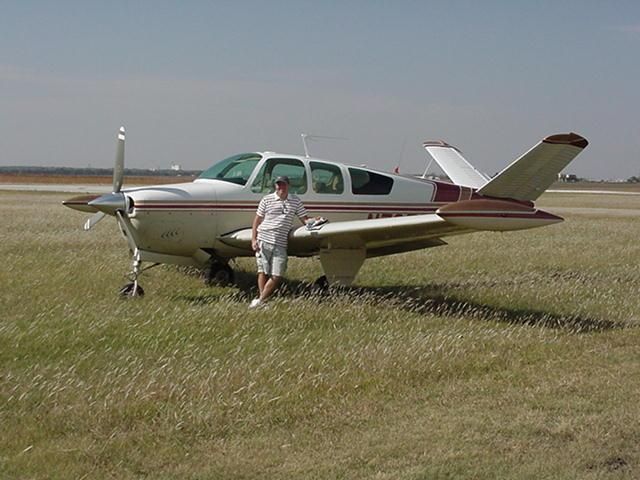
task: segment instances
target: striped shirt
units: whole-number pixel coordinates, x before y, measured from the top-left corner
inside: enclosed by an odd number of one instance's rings
[[[257,209],[257,216],[264,218],[257,229],[257,240],[287,248],[288,236],[293,224],[293,220],[295,216],[302,218],[307,216],[307,212],[301,200],[295,195],[289,193],[285,200],[281,200],[275,192],[262,198]]]

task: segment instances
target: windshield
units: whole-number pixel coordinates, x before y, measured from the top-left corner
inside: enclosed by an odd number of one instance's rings
[[[203,179],[215,179],[227,181],[241,185],[245,185],[258,162],[261,160],[262,156],[256,153],[245,153],[236,155],[225,159],[215,164],[211,167],[203,172],[198,178]]]

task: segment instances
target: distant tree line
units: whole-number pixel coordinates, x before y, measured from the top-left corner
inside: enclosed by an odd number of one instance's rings
[[[104,168],[82,167],[78,168],[72,167],[52,167],[30,166],[0,166],[0,174],[41,175],[63,175],[76,176],[80,175],[85,176],[111,176],[114,169]],[[156,170],[150,169],[125,168],[124,173],[127,176],[191,176],[197,176],[203,171],[199,170],[183,170],[161,169]]]
[[[0,174],[37,175],[47,175],[90,176],[111,176],[114,170],[110,168],[78,167],[57,167],[35,166],[0,166]],[[203,170],[186,170],[125,168],[124,173],[127,176],[156,176],[177,177],[184,176],[195,177],[201,174]],[[573,175],[569,175],[559,174],[559,180],[572,182],[589,180]],[[640,176],[633,176],[625,180],[629,183],[640,183]],[[435,178],[448,179],[445,175],[435,176]]]

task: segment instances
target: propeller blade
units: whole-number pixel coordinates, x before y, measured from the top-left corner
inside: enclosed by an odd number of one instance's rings
[[[117,147],[116,156],[113,174],[113,192],[115,193],[120,192],[123,183],[124,165],[124,155],[125,133],[125,128],[121,126],[117,138]]]
[[[87,231],[91,229],[94,225],[104,218],[106,214],[102,212],[99,211],[90,217],[85,223],[83,227],[83,230]]]

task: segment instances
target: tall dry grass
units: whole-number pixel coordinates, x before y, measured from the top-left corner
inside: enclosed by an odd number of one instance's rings
[[[638,301],[637,252],[638,221],[630,215],[570,214],[566,223],[550,228],[510,234],[479,234],[450,239],[450,246],[366,262],[355,287],[315,296],[305,283],[321,273],[316,260],[292,260],[288,286],[266,310],[249,311],[254,265],[248,260],[238,261],[239,288],[205,288],[199,279],[170,266],[150,271],[143,281],[148,296],[137,301],[120,301],[115,295],[129,266],[125,243],[113,222],[104,221],[88,234],[79,230],[84,216],[59,207],[60,194],[0,193],[2,277],[0,335],[0,475],[9,478],[516,478],[634,478],[640,461],[637,389]],[[558,206],[573,205],[574,199],[552,198]],[[608,205],[625,212],[634,204]]]

